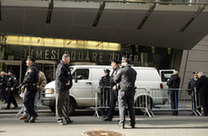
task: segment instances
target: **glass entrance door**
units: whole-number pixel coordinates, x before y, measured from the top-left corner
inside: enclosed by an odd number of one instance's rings
[[[36,65],[38,69],[38,70],[42,71],[45,75],[48,83],[54,80],[55,80],[55,73],[56,65],[56,61],[39,60],[36,60]]]
[[[22,61],[10,60],[0,60],[0,67],[1,71],[3,71],[7,73],[9,70],[13,70],[16,77],[19,83],[22,81]]]

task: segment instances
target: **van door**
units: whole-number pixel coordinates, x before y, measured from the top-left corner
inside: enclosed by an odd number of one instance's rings
[[[93,92],[92,94],[93,89],[91,79],[90,69],[88,68],[77,68],[73,73],[72,75],[73,79],[73,86],[71,92],[71,96],[72,94],[75,98],[78,105],[79,106],[91,106],[93,102]]]

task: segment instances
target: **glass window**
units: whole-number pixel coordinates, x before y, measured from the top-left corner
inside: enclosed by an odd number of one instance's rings
[[[86,79],[84,80],[89,79],[89,69],[77,69],[72,75],[73,79],[81,80]]]

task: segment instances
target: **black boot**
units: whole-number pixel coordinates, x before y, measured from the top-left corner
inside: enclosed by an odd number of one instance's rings
[[[23,121],[26,123],[28,123],[31,118],[30,114],[29,116],[26,117],[28,118]]]
[[[35,123],[36,117],[36,115],[34,115],[34,117],[33,115],[29,121],[31,123]]]

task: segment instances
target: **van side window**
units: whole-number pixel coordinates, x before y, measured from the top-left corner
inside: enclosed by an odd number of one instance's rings
[[[89,69],[79,69],[75,70],[76,71],[72,74],[72,78],[75,79],[79,80],[88,79],[89,77]]]
[[[162,82],[167,82],[167,81],[171,76],[173,73],[173,71],[163,71],[162,70],[161,75]]]

